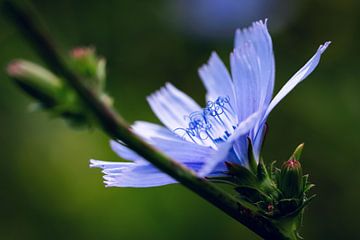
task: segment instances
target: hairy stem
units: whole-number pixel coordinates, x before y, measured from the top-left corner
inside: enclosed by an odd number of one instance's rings
[[[55,45],[53,40],[39,20],[34,17],[34,13],[29,5],[18,1],[4,0],[2,7],[4,12],[15,25],[45,62],[52,70],[63,77],[72,86],[88,108],[94,115],[105,132],[111,137],[123,141],[130,148],[146,159],[159,169],[176,180],[244,225],[263,238],[276,240],[287,239],[294,239],[282,231],[270,220],[244,206],[236,199],[205,179],[198,177],[190,170],[160,152],[145,142],[138,136],[132,132],[125,120],[113,109],[104,103],[93,90],[85,85],[83,80],[75,73],[70,69],[66,60]]]

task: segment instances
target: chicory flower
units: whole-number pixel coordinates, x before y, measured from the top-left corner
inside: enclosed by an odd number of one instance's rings
[[[207,91],[206,98],[207,104],[203,109],[190,97],[169,83],[146,99],[155,114],[165,126],[139,121],[134,123],[131,129],[149,143],[182,164],[196,172],[199,176],[208,177],[225,176],[227,172],[226,162],[238,164],[249,168],[249,144],[252,144],[254,160],[259,161],[260,153],[266,127],[266,121],[269,114],[273,109],[293,88],[310,74],[318,64],[322,54],[331,42],[327,42],[319,47],[315,54],[282,88],[272,99],[275,75],[275,67],[272,41],[268,31],[266,21],[257,21],[248,28],[236,31],[234,49],[230,56],[231,74],[216,53],[212,53],[208,63],[199,69],[199,75]],[[111,147],[119,156],[131,162],[110,162],[91,160],[90,167],[102,167],[106,186],[118,187],[149,187],[177,183],[174,179],[163,173],[136,153],[129,149],[123,143],[116,141],[111,141]]]

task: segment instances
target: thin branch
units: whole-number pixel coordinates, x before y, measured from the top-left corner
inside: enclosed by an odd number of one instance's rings
[[[5,0],[2,7],[5,13],[27,40],[53,71],[63,76],[76,91],[87,107],[91,110],[103,129],[110,137],[122,140],[130,148],[146,159],[159,169],[175,179],[179,182],[241,223],[263,238],[268,239],[280,240],[285,239],[292,239],[292,237],[286,235],[274,224],[268,219],[254,212],[240,204],[236,199],[205,179],[197,177],[194,173],[180,164],[166,156],[145,142],[139,137],[131,131],[128,124],[124,120],[116,111],[102,102],[94,91],[83,84],[84,81],[75,73],[70,69],[65,59],[56,48],[53,40],[42,25],[39,20],[36,21],[30,7],[26,4],[15,1]]]

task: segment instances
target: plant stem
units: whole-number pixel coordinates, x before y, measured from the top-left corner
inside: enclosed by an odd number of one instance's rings
[[[238,200],[205,179],[197,177],[193,172],[182,165],[171,159],[145,142],[138,136],[132,132],[129,126],[119,114],[113,109],[101,101],[96,93],[90,88],[83,84],[84,82],[79,76],[70,69],[64,57],[60,53],[39,20],[35,20],[34,15],[29,5],[22,2],[5,0],[2,7],[6,14],[33,47],[35,51],[39,54],[47,65],[58,74],[64,77],[70,86],[72,86],[98,121],[100,125],[110,137],[121,140],[131,149],[136,152],[159,169],[175,179],[179,182],[241,223],[263,238],[276,240],[289,239],[294,239],[284,233],[270,220],[242,205]]]

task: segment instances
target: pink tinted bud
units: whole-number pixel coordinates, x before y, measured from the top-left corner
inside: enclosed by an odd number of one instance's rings
[[[282,192],[285,198],[296,198],[300,197],[303,191],[303,182],[302,177],[303,177],[301,165],[299,161],[298,161],[294,158],[290,158],[289,160],[283,163],[281,170],[280,177],[279,188]]]
[[[61,80],[54,74],[45,68],[35,63],[25,60],[18,59],[14,60],[8,64],[6,70],[9,76],[19,81],[28,85],[33,85],[31,86],[38,88],[42,88],[53,89],[60,89],[62,85]]]
[[[18,76],[22,74],[23,72],[21,65],[21,61],[17,60],[12,61],[9,65],[8,63],[6,70],[9,75],[15,77],[13,76]]]
[[[71,57],[75,58],[76,59],[83,58],[88,56],[94,52],[93,48],[87,47],[77,47],[73,49],[70,52]]]
[[[283,168],[290,170],[294,169],[298,169],[302,167],[301,166],[300,162],[293,158],[291,158],[291,159],[283,163]]]

